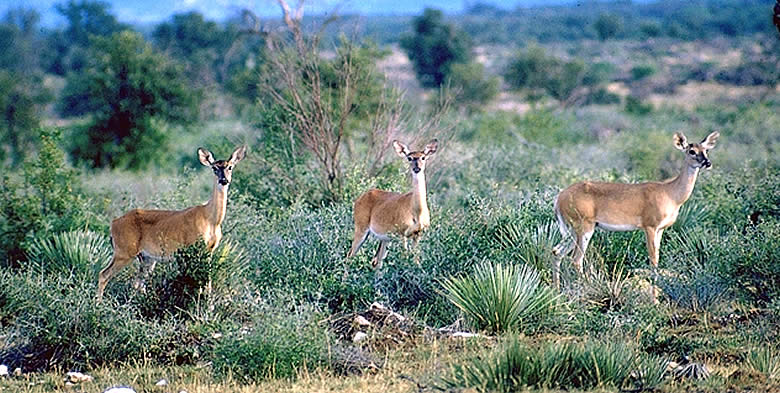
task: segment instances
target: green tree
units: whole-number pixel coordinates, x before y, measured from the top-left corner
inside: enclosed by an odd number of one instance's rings
[[[455,91],[454,103],[465,107],[471,110],[475,109],[488,103],[499,94],[499,80],[495,77],[490,77],[485,74],[484,65],[474,62],[471,63],[460,63],[452,65],[449,80],[450,87]]]
[[[528,89],[532,91],[544,90],[551,96],[566,104],[583,84],[589,74],[586,65],[580,60],[565,61],[546,54],[541,47],[532,47],[525,51],[518,53],[509,63],[504,75],[508,84],[517,89]],[[595,76],[591,75],[587,83],[595,83]]]
[[[596,31],[600,40],[604,41],[611,38],[615,38],[623,29],[623,23],[622,19],[619,15],[603,13],[598,18],[594,24],[594,28]]]
[[[422,15],[415,18],[412,23],[412,33],[403,36],[400,43],[412,62],[421,84],[426,87],[439,87],[450,73],[453,64],[468,62],[470,57],[471,44],[467,35],[450,24],[444,22],[442,11],[426,8]]]
[[[87,98],[86,108],[93,116],[92,122],[77,136],[73,151],[74,156],[87,162],[94,167],[125,167],[133,169],[142,169],[155,162],[160,163],[164,160],[167,149],[169,124],[184,124],[194,120],[196,113],[198,94],[186,83],[180,66],[153,49],[137,32],[125,31],[108,37],[95,37],[90,48],[90,60],[83,73],[68,76],[66,89],[68,94]]]

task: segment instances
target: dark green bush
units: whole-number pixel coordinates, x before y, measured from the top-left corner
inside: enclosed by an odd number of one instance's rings
[[[325,328],[317,323],[317,314],[308,309],[291,311],[280,309],[272,309],[262,311],[262,316],[256,319],[252,325],[243,328],[219,340],[215,345],[211,353],[213,370],[219,376],[224,377],[230,375],[246,382],[258,382],[263,380],[277,378],[294,379],[302,372],[328,366],[328,336]]]
[[[648,103],[643,103],[640,98],[633,96],[627,96],[625,101],[625,105],[624,110],[630,114],[642,116],[647,115],[652,112],[653,108],[652,104]]]
[[[585,104],[605,105],[614,104],[618,104],[621,100],[619,95],[610,92],[604,88],[599,88],[594,91],[591,91],[588,95],[585,100]]]
[[[631,68],[630,72],[634,81],[638,81],[648,77],[656,73],[656,68],[651,65],[638,65]]]

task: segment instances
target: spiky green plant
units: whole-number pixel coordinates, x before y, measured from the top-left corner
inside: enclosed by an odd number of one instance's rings
[[[451,374],[443,379],[443,383],[446,388],[473,388],[479,391],[516,391],[528,388],[537,389],[562,389],[625,388],[632,385],[644,389],[652,389],[661,385],[665,377],[666,362],[657,357],[645,355],[620,342],[605,343],[596,341],[581,343],[572,342],[552,343],[536,348],[525,344],[513,337],[503,345],[491,356],[473,359],[464,364],[453,366]]]
[[[532,328],[534,324],[554,313],[559,305],[559,295],[549,287],[541,283],[539,273],[532,267],[528,265],[517,266],[486,262],[477,266],[473,274],[459,277],[448,277],[443,280],[444,296],[463,312],[475,329],[495,333]]]
[[[753,348],[748,353],[745,362],[749,368],[762,374],[771,379],[780,379],[780,356],[777,351],[770,348],[772,347],[762,346]]]
[[[496,239],[499,247],[506,249],[513,250],[515,256],[525,263],[534,267],[541,272],[549,271],[553,257],[552,250],[560,238],[558,227],[553,221],[536,227],[524,225],[519,222],[513,222],[505,225],[496,235]]]
[[[27,248],[27,252],[34,269],[43,274],[51,273],[73,275],[78,277],[93,276],[108,259],[112,253],[105,235],[94,232],[79,230],[75,231],[57,233],[48,238],[36,238],[32,240]]]
[[[610,273],[603,263],[597,263],[595,269],[587,273],[583,281],[584,299],[588,302],[603,310],[610,310],[619,309],[624,305],[634,303],[638,295],[636,282],[632,280],[632,276],[623,263],[614,264]]]

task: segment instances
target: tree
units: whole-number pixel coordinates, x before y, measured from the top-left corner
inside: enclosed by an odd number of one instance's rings
[[[489,77],[485,75],[484,65],[472,61],[471,63],[458,63],[452,65],[449,80],[449,85],[454,91],[454,104],[462,106],[470,110],[472,110],[486,104],[496,97],[499,91],[499,80],[495,77]]]
[[[599,17],[594,24],[594,27],[600,40],[604,41],[611,38],[615,38],[623,29],[623,25],[622,18],[618,15],[603,13]]]
[[[504,75],[508,84],[514,88],[519,89],[524,88],[533,91],[544,90],[551,96],[565,105],[571,104],[577,90],[582,86],[586,76],[594,77],[588,73],[586,65],[580,60],[566,61],[546,54],[541,47],[531,47],[527,51],[518,53],[509,63]],[[588,83],[597,83],[593,80]]]
[[[198,95],[185,81],[180,66],[153,49],[138,33],[124,31],[108,37],[94,37],[90,50],[89,63],[83,73],[71,75],[67,79],[66,91],[70,94],[86,98],[86,108],[93,116],[93,120],[78,137],[73,150],[74,156],[86,161],[93,167],[125,167],[133,169],[143,169],[151,163],[164,161],[168,142],[167,127],[168,123],[189,123],[195,119]]]
[[[413,64],[419,80],[424,87],[437,87],[441,85],[449,74],[454,63],[468,63],[470,56],[471,44],[467,35],[450,24],[444,23],[442,11],[426,8],[422,15],[415,18],[412,23],[413,33],[404,35],[401,39],[400,45],[406,52]]]
[[[56,10],[67,19],[68,25],[64,31],[55,31],[50,34],[47,41],[49,53],[42,54],[48,62],[46,67],[49,72],[53,72],[59,75],[65,75],[68,71],[79,68],[83,63],[83,49],[88,47],[92,36],[106,37],[131,27],[121,23],[108,10],[109,4],[101,1],[87,0],[76,1],[70,0],[66,3],[56,5]]]

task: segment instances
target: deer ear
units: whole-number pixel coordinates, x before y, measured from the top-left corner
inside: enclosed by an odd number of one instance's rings
[[[199,161],[205,166],[211,166],[214,162],[215,161],[213,156],[211,152],[202,148],[198,148],[198,153]]]
[[[406,158],[407,156],[410,152],[407,146],[397,140],[393,140],[393,146],[397,154],[398,155],[403,158]]]
[[[237,164],[239,162],[245,157],[246,153],[246,146],[244,145],[245,146],[238,147],[232,154],[229,160],[233,165]]]
[[[688,148],[687,138],[680,132],[676,132],[674,135],[674,144],[676,148],[680,150],[684,150]]]
[[[433,139],[430,143],[427,144],[424,150],[424,154],[427,155],[431,155],[435,153],[436,153],[438,146],[438,141],[437,139]]]
[[[715,147],[715,145],[719,137],[719,132],[715,131],[708,135],[700,144],[704,149],[709,150]]]

